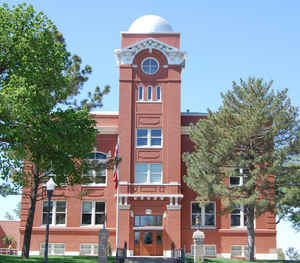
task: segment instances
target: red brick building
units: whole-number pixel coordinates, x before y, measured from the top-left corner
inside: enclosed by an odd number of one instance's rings
[[[120,141],[120,155],[122,159],[120,166],[120,176],[119,243],[122,248],[126,240],[129,255],[159,255],[170,256],[172,243],[178,248],[185,248],[189,254],[192,248],[192,235],[196,228],[195,217],[201,215],[201,228],[205,233],[205,252],[207,256],[229,257],[234,256],[244,256],[246,252],[247,236],[242,209],[237,209],[231,214],[219,216],[217,212],[222,205],[220,201],[212,202],[205,207],[199,207],[195,201],[196,195],[182,182],[185,171],[181,153],[192,151],[192,144],[188,135],[190,123],[206,118],[206,114],[187,112],[181,114],[180,107],[181,85],[181,72],[185,66],[186,54],[180,48],[180,33],[175,33],[166,20],[156,16],[145,16],[136,20],[127,31],[121,33],[121,49],[114,50],[120,72],[119,88],[119,112],[93,112],[92,117],[96,120],[100,134],[97,139],[97,146],[90,158],[95,159],[105,159],[109,153],[113,152],[119,135]],[[92,184],[55,189],[53,198],[49,242],[49,254],[80,255],[95,255],[97,251],[98,231],[105,226],[110,232],[109,239],[113,253],[115,249],[116,229],[116,193],[113,180],[112,170],[100,172],[90,171],[89,176],[94,180]],[[255,246],[257,259],[275,259],[276,239],[275,215],[267,213],[256,219],[255,226],[256,242]],[[31,245],[31,254],[42,254],[45,235],[46,195],[44,200],[37,203]],[[22,203],[23,210],[20,231],[22,242],[28,202],[23,196]]]

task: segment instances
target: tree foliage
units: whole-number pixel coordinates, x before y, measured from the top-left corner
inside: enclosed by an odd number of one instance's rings
[[[36,202],[39,198],[38,193],[50,170],[56,175],[56,184],[71,184],[80,182],[82,173],[87,169],[87,163],[82,161],[93,148],[96,137],[95,121],[89,118],[89,109],[102,106],[102,98],[109,90],[108,85],[102,90],[98,87],[78,103],[76,99],[92,71],[91,67],[87,65],[83,67],[79,55],[72,55],[67,49],[65,40],[51,20],[41,12],[37,13],[31,5],[22,4],[11,8],[5,4],[0,7],[0,148],[1,189],[7,191],[0,194],[8,193],[13,185],[17,188],[25,185],[23,193],[30,201],[30,209],[26,224],[22,254],[25,258],[29,256],[30,239]]]
[[[297,121],[298,111],[296,107],[292,106],[290,100],[287,96],[287,89],[275,92],[271,89],[272,81],[268,83],[263,81],[263,79],[249,78],[248,81],[233,82],[233,89],[221,95],[223,100],[222,106],[215,112],[208,110],[207,120],[201,120],[195,125],[191,127],[191,139],[195,145],[195,152],[183,155],[187,167],[186,184],[196,192],[200,201],[221,199],[225,207],[223,213],[230,212],[239,207],[243,207],[247,218],[246,222],[248,231],[248,243],[250,250],[250,259],[254,261],[254,218],[267,211],[275,212],[279,207],[280,199],[285,195],[279,195],[280,186],[290,190],[292,186],[288,183],[292,177],[298,184],[293,185],[299,190],[299,182],[296,178],[299,173],[295,166],[286,166],[295,154],[299,153],[299,126]],[[243,180],[243,184],[232,188],[229,183],[231,177],[237,177]]]

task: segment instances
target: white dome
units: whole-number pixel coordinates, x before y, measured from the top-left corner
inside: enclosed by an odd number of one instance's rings
[[[173,32],[173,30],[169,23],[164,19],[158,16],[154,15],[145,15],[135,20],[131,25],[128,31],[128,32],[133,33],[168,33]]]

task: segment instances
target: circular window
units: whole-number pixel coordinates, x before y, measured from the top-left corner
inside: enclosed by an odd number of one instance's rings
[[[143,60],[142,65],[142,70],[145,74],[152,75],[156,73],[159,69],[159,64],[157,60],[153,58],[147,58]]]

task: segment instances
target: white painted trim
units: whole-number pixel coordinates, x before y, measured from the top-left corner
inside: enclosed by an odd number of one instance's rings
[[[142,198],[140,197],[144,198],[148,198],[146,197],[152,198],[156,197],[157,198],[168,198],[172,197],[172,198],[176,197],[179,198],[183,198],[183,194],[120,194],[120,197],[131,197]]]
[[[119,112],[117,111],[92,111],[90,112],[89,113],[89,114],[100,115],[119,115]]]
[[[132,64],[135,57],[140,51],[147,49],[154,49],[158,50],[163,53],[166,57],[169,65],[181,65],[184,69],[187,56],[186,52],[181,51],[180,49],[176,48],[154,38],[150,37],[137,42],[124,48],[120,49],[114,49],[114,53],[118,66],[124,64]]]
[[[146,184],[134,183],[130,183],[126,181],[121,181],[120,180],[119,185],[127,185],[140,186],[151,185],[151,186],[154,184]],[[177,182],[169,182],[171,183],[167,183],[165,184],[163,183],[155,184],[155,186],[181,186],[181,184]]]

